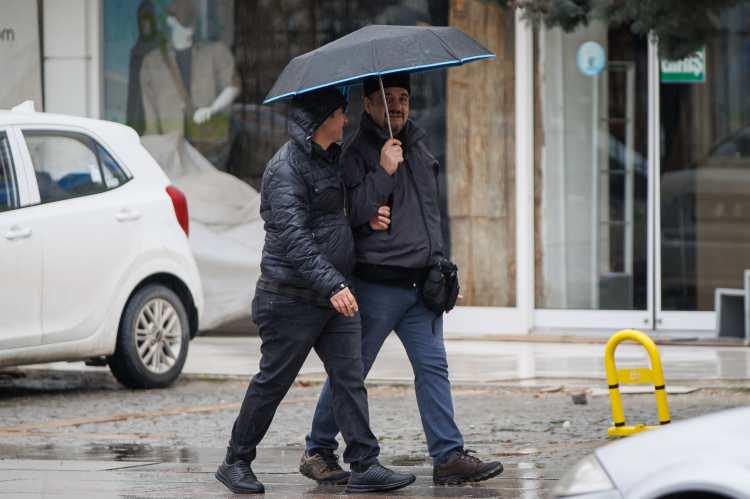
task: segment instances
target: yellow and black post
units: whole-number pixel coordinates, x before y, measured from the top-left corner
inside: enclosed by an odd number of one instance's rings
[[[660,425],[670,424],[670,417],[667,400],[665,384],[660,357],[656,346],[652,339],[644,333],[636,330],[622,330],[613,335],[608,342],[605,349],[605,367],[611,403],[613,426],[608,429],[608,436],[613,437],[620,437],[630,435],[656,427],[643,424],[626,425],[619,386],[629,384],[645,384],[649,383],[654,385],[658,417]],[[633,341],[642,345],[649,355],[651,368],[616,369],[615,360],[615,349],[622,341]]]

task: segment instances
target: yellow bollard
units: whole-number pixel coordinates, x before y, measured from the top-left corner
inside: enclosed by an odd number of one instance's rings
[[[644,333],[636,330],[622,330],[613,335],[608,342],[605,349],[605,367],[611,403],[613,426],[608,429],[608,437],[620,437],[630,435],[657,427],[640,424],[630,426],[626,425],[619,387],[621,385],[650,383],[654,385],[658,417],[660,425],[670,424],[670,419],[662,367],[657,347],[651,338]],[[640,343],[647,351],[650,359],[651,369],[645,368],[621,369],[616,368],[614,356],[616,347],[622,342],[628,340]]]

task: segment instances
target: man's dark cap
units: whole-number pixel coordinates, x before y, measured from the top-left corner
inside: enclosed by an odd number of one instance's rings
[[[410,84],[410,74],[407,72],[402,72],[398,73],[393,73],[382,76],[383,86],[384,88],[393,87],[398,87],[407,90],[411,95]],[[379,78],[376,76],[366,78],[363,82],[364,95],[369,96],[374,92],[380,90]]]
[[[340,107],[346,108],[347,100],[341,92],[333,87],[325,87],[325,88],[295,96],[292,100],[292,106],[303,109],[311,117],[313,124],[313,130],[317,129],[320,125]]]

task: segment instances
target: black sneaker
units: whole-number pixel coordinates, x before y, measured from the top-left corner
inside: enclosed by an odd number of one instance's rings
[[[345,493],[377,492],[395,490],[412,484],[416,479],[414,475],[407,473],[399,473],[384,467],[376,462],[362,472],[352,471]]]
[[[238,494],[259,494],[264,493],[264,487],[252,471],[250,462],[242,460],[237,460],[231,464],[228,464],[225,459],[219,467],[215,474],[215,478],[222,483],[231,491]]]
[[[500,474],[503,470],[503,466],[499,461],[491,462],[484,462],[474,456],[470,455],[470,450],[459,449],[453,452],[446,461],[433,467],[433,480],[435,484],[442,485],[459,485],[468,482],[477,482],[489,479]]]
[[[327,484],[342,485],[347,483],[350,477],[350,473],[342,469],[339,464],[338,457],[331,449],[320,449],[311,454],[306,451],[303,455],[300,461],[299,471],[304,476],[316,481],[320,484]]]

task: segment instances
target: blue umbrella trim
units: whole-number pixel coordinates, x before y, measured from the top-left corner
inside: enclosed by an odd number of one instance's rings
[[[462,65],[466,62],[474,60],[490,58],[495,58],[495,54],[481,54],[483,55],[472,56],[453,61],[428,64],[390,70],[386,71],[367,73],[304,89],[299,91],[286,93],[263,101],[263,104],[267,104],[312,91],[331,86],[338,86],[344,83],[353,82],[372,76],[382,75],[401,72],[417,72],[432,69],[439,67]]]

